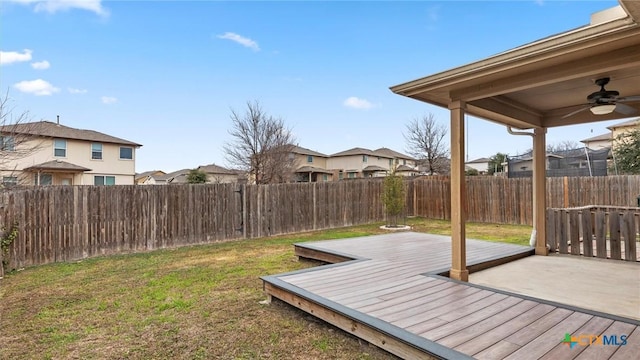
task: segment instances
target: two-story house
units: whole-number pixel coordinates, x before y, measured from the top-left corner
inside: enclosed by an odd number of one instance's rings
[[[606,128],[610,130],[610,132],[593,137],[587,139],[581,140],[589,149],[598,150],[615,147],[616,140],[618,139],[620,135],[635,129],[640,129],[640,118],[637,118],[629,120],[623,122],[612,125]]]
[[[322,153],[298,146],[293,146],[291,153],[291,155],[294,159],[295,163],[295,172],[297,181],[304,182],[310,182],[333,181],[333,173],[326,168],[327,164],[328,155]]]
[[[135,150],[143,145],[95,131],[72,128],[57,123],[45,121],[5,125],[0,128],[0,174],[3,185],[133,185],[135,180]]]
[[[381,148],[374,150],[357,147],[330,155],[327,161],[327,169],[335,172],[338,179],[351,178],[361,178],[386,176],[394,168],[398,174],[405,175],[417,175],[418,171],[416,165],[416,160],[409,156],[387,148]]]

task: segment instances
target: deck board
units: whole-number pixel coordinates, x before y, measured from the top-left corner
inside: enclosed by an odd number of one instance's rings
[[[446,274],[450,266],[451,254],[451,242],[449,237],[406,232],[349,239],[296,244],[296,254],[303,257],[322,259],[335,259],[346,262],[285,274],[263,277],[267,294],[280,299],[403,358],[426,358],[430,356],[446,358],[518,359],[635,358],[640,348],[640,322],[471,284],[455,281],[436,274]],[[529,255],[532,249],[516,245],[467,240],[467,261],[469,269],[479,269]],[[615,332],[629,334],[626,346],[575,346],[571,348],[562,342],[566,333],[574,335],[591,332],[610,335]]]

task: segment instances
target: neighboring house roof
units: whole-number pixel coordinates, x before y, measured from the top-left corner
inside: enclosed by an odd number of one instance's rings
[[[137,181],[154,175],[165,175],[165,173],[163,171],[159,170],[151,170],[153,171],[148,171],[136,174],[135,176],[135,180]]]
[[[320,157],[328,157],[328,155],[318,152],[305,148],[298,146],[294,146],[292,150],[293,153],[303,155],[308,155]]]
[[[417,170],[409,166],[405,165],[401,165],[396,168],[396,171],[403,172],[411,171],[415,171]]]
[[[608,133],[599,135],[589,138],[582,140],[579,142],[585,143],[589,142],[602,141],[608,141],[612,140],[612,133],[610,132]]]
[[[372,151],[376,154],[383,157],[393,158],[397,158],[411,160],[415,160],[413,157],[406,155],[388,148],[384,147]]]
[[[59,160],[54,160],[31,166],[24,169],[26,171],[61,171],[80,172],[91,171],[91,169],[63,161]]]
[[[206,173],[211,174],[222,174],[235,175],[238,173],[237,172],[217,165],[215,164],[211,164],[207,165],[203,165],[198,167],[197,169]]]
[[[387,171],[389,170],[380,166],[374,165],[369,165],[363,169],[363,172],[367,172],[382,171]]]
[[[321,173],[332,174],[332,172],[321,168],[310,166],[303,166],[294,171],[297,173]]]
[[[513,157],[508,160],[512,163],[517,163],[525,161],[532,161],[533,157],[530,155],[523,155],[525,156],[517,157]],[[559,159],[563,158],[563,156],[556,154],[551,153],[547,153],[545,158],[559,158]],[[507,162],[502,163],[506,165]],[[585,151],[583,150],[581,149],[581,151]]]
[[[488,158],[486,158],[482,157],[484,158],[480,158],[470,161],[466,162],[466,164],[483,163],[489,163],[491,160]]]
[[[636,118],[624,122],[612,125],[608,127],[607,128],[611,130],[618,128],[624,127],[639,126],[640,126],[640,118]]]
[[[155,176],[151,176],[156,180],[161,182],[163,181],[169,183],[179,183],[186,182],[186,175],[192,170],[190,169],[183,169],[176,171],[163,175]]]
[[[5,133],[21,134],[45,137],[71,139],[107,143],[127,145],[137,147],[141,147],[142,145],[134,142],[91,130],[76,129],[48,121],[40,121],[38,122],[20,123],[0,126],[0,132]]]
[[[372,151],[368,149],[356,147],[347,150],[330,155],[330,157],[345,156],[362,155],[366,155],[375,156],[376,154]]]

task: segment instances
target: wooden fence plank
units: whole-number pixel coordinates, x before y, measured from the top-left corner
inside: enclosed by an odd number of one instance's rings
[[[623,218],[622,226],[623,238],[625,246],[625,254],[624,258],[628,261],[636,261],[636,237],[635,216],[634,212],[628,211],[624,213]]]
[[[595,211],[596,247],[596,257],[607,259],[607,248],[606,241],[607,223],[606,214],[603,209],[599,209]]]
[[[618,260],[621,259],[620,229],[620,215],[617,210],[613,210],[609,212],[609,231],[610,253],[610,258]]]
[[[580,224],[579,219],[580,211],[576,210],[570,210],[569,213],[569,234],[571,245],[571,255],[580,255],[580,232],[579,234]]]
[[[581,225],[582,231],[582,235],[583,253],[585,257],[593,257],[593,236],[592,217],[592,213],[590,209],[583,209],[582,212],[582,221]]]
[[[560,220],[555,224],[558,228],[558,233],[555,235],[558,240],[558,247],[561,254],[568,254],[568,244],[567,244],[569,236],[568,231],[568,226],[567,222],[568,214],[565,210],[561,210],[557,219]]]

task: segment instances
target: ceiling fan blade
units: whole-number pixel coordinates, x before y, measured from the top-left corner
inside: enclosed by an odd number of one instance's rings
[[[622,97],[617,99],[617,102],[627,102],[640,101],[640,95],[636,95],[634,96]]]
[[[616,106],[615,111],[624,115],[631,115],[637,113],[637,110],[634,108],[625,104],[617,103]]]
[[[567,114],[561,117],[563,119],[567,118],[584,111],[589,109],[592,106],[587,106],[580,109]]]

